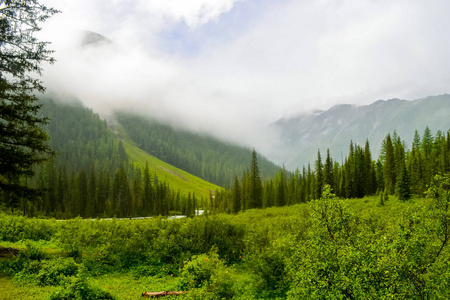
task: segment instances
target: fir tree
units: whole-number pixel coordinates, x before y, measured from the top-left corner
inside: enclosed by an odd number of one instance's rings
[[[321,197],[322,193],[322,189],[324,180],[323,171],[323,165],[321,159],[320,150],[318,150],[317,159],[315,163],[315,191],[314,189],[315,195],[315,199],[319,199]]]
[[[391,139],[390,134],[388,134],[383,142],[382,146],[384,154],[384,185],[389,194],[393,194],[395,190],[395,183],[396,179],[395,176],[396,174],[395,165],[394,148]]]
[[[249,183],[249,199],[248,208],[261,208],[262,206],[262,184],[259,172],[257,157],[256,151],[253,148],[252,155],[251,168],[250,172]]]
[[[239,184],[239,181],[237,176],[235,176],[235,179],[232,191],[232,203],[233,201],[232,211],[233,213],[237,213],[240,211],[241,207],[241,188]]]
[[[37,104],[36,92],[42,93],[45,89],[40,80],[32,76],[41,75],[43,62],[53,63],[54,59],[49,55],[53,52],[47,49],[48,42],[39,42],[34,34],[40,30],[40,24],[58,11],[46,7],[35,0],[26,1],[13,0],[1,2],[0,17],[0,151],[0,193],[9,199],[8,204],[12,209],[17,206],[20,197],[29,197],[37,195],[37,190],[26,186],[26,178],[35,175],[33,167],[37,164],[41,163],[54,153],[45,142],[50,138],[41,127],[49,120],[36,116],[41,106]]]

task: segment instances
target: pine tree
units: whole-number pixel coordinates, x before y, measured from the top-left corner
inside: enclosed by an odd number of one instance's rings
[[[264,184],[263,203],[263,208],[271,207],[274,206],[275,200],[274,184],[272,179],[271,179]]]
[[[407,200],[411,198],[411,192],[410,187],[411,185],[409,173],[405,165],[403,163],[401,174],[400,172],[399,177],[397,181],[396,190],[397,195],[400,200]]]
[[[79,173],[78,172],[77,185],[78,189],[75,215],[80,215],[78,216],[86,217],[86,208],[88,201],[88,182],[87,175],[84,169],[81,169]]]
[[[367,195],[371,195],[375,193],[376,191],[376,178],[371,155],[369,141],[367,138],[366,141],[364,151],[364,169],[366,173],[365,184],[365,194]]]
[[[388,134],[383,142],[382,146],[384,154],[384,185],[389,194],[394,194],[395,188],[396,176],[395,164],[394,149],[391,139],[390,134]]]
[[[259,171],[256,151],[253,148],[252,155],[251,168],[250,172],[249,183],[249,199],[248,208],[262,208],[262,184]]]
[[[237,176],[235,176],[235,179],[232,191],[232,203],[233,201],[232,211],[233,213],[237,213],[240,211],[241,207],[241,189],[239,183],[239,181]]]
[[[321,159],[320,150],[318,150],[317,159],[315,163],[315,189],[314,191],[315,195],[315,199],[319,199],[321,197],[322,193],[322,189],[324,181],[323,169],[323,165]]]
[[[285,174],[285,170],[281,169],[276,178],[276,189],[275,206],[285,206],[286,204],[286,187]]]
[[[324,166],[323,174],[324,176],[324,184],[326,184],[330,185],[331,188],[335,190],[334,174],[334,170],[333,161],[330,155],[330,151],[328,147],[327,152],[327,154]]]
[[[148,163],[147,161],[146,164],[144,171],[144,176],[143,181],[144,187],[143,202],[142,207],[143,205],[143,211],[145,215],[150,214],[151,216],[154,212],[153,207],[154,209],[154,194],[151,183],[150,173]]]
[[[45,89],[39,80],[32,76],[41,74],[42,70],[41,63],[46,62],[53,63],[54,59],[49,55],[53,52],[47,49],[48,42],[39,42],[34,34],[40,30],[40,24],[58,11],[41,5],[37,0],[23,1],[17,0],[1,1],[0,18],[0,152],[0,195],[4,194],[9,200],[9,205],[12,209],[17,206],[20,197],[29,197],[37,195],[37,190],[26,186],[26,178],[35,175],[33,167],[37,164],[41,163],[54,153],[49,147],[46,142],[49,138],[41,127],[49,121],[45,118],[38,117],[37,114],[41,106],[36,103],[37,99],[35,92],[43,93]]]

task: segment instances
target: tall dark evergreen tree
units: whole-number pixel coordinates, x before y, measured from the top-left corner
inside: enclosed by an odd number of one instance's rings
[[[409,173],[405,165],[403,163],[402,169],[398,177],[396,185],[396,193],[399,199],[402,200],[407,200],[411,198],[411,185]]]
[[[321,159],[320,149],[319,151],[318,149],[317,159],[315,163],[315,189],[314,191],[315,195],[315,199],[319,199],[321,197],[323,184],[324,183],[323,166]]]
[[[286,200],[286,192],[287,188],[286,186],[285,171],[283,167],[277,175],[276,180],[276,188],[275,205],[278,206],[285,206],[287,201]]]
[[[382,150],[384,154],[384,185],[389,194],[394,194],[395,190],[396,175],[395,164],[394,149],[390,135],[388,134],[383,142],[382,146]]]
[[[48,43],[39,41],[34,34],[40,30],[40,24],[58,11],[46,7],[35,0],[26,1],[16,0],[9,1],[1,1],[0,18],[0,151],[0,193],[8,197],[12,209],[17,206],[19,197],[28,197],[36,195],[36,190],[25,185],[26,178],[34,175],[34,166],[46,160],[53,152],[46,143],[49,138],[41,126],[46,124],[48,120],[37,116],[40,107],[37,103],[36,92],[44,92],[44,88],[40,80],[33,77],[41,75],[43,61],[53,63],[54,59],[49,55],[53,52],[47,49]]]
[[[327,152],[327,154],[324,166],[323,174],[324,178],[324,184],[328,184],[329,185],[334,189],[335,185],[334,178],[334,170],[333,161],[330,155],[330,151],[328,147]]]
[[[154,194],[151,183],[150,173],[148,163],[147,161],[146,164],[144,171],[144,175],[143,182],[144,186],[143,203],[142,205],[144,214],[150,214],[150,215],[154,214]]]
[[[78,174],[77,183],[78,191],[77,195],[76,208],[75,215],[80,215],[78,216],[86,217],[86,209],[88,201],[88,181],[86,171],[82,168]]]
[[[249,180],[249,187],[248,185],[249,191],[248,208],[262,208],[262,198],[263,194],[262,183],[259,172],[259,170],[256,150],[254,148],[252,152],[252,157],[250,173]]]
[[[241,208],[241,189],[237,175],[235,176],[235,180],[232,191],[232,200],[233,204],[232,208],[232,212],[235,213],[239,212]]]

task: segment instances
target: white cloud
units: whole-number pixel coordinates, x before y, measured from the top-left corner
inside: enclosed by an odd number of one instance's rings
[[[184,126],[239,138],[245,137],[249,144],[253,142],[249,136],[253,129],[273,121],[285,114],[295,113],[300,109],[327,108],[337,103],[369,103],[376,100],[396,97],[411,99],[448,92],[450,61],[449,40],[450,20],[447,16],[450,4],[444,1],[324,0],[313,1],[227,0],[164,1],[86,0],[73,1],[45,0],[49,4],[64,11],[46,24],[46,36],[54,42],[58,63],[46,72],[45,79],[50,88],[66,90],[80,97],[89,106],[103,108],[139,105],[142,111],[175,121]],[[77,50],[71,41],[70,28],[81,28],[99,32],[114,41],[115,49]],[[177,46],[176,51],[168,51],[172,45]]]

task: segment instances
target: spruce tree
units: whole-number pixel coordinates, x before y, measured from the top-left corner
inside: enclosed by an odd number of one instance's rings
[[[263,194],[262,184],[260,176],[257,158],[257,154],[254,148],[252,154],[251,168],[250,172],[249,183],[249,199],[248,208],[262,208],[262,192]]]
[[[402,165],[402,170],[397,181],[396,187],[396,191],[397,195],[400,200],[407,200],[411,198],[411,191],[410,186],[411,188],[410,176],[408,171],[405,165]]]
[[[277,177],[276,178],[276,190],[275,205],[278,206],[285,206],[286,204],[286,187],[285,174],[285,170],[281,169]]]
[[[315,163],[315,190],[314,188],[315,195],[315,199],[319,199],[321,197],[323,184],[324,182],[323,169],[323,165],[321,159],[320,150],[318,150],[317,159]]]
[[[50,138],[44,131],[41,126],[48,122],[47,118],[38,117],[37,114],[41,106],[37,104],[36,92],[43,93],[45,89],[40,80],[34,77],[41,75],[43,62],[55,62],[51,55],[52,51],[47,49],[48,42],[41,42],[34,35],[40,30],[40,24],[58,11],[46,7],[35,0],[24,1],[18,0],[0,1],[0,133],[0,194],[8,194],[11,208],[17,206],[19,197],[27,197],[36,196],[37,190],[26,186],[26,178],[34,175],[34,166],[46,160],[53,152],[45,142]]]
[[[241,207],[241,189],[237,175],[236,174],[232,192],[232,197],[233,201],[232,211],[233,213],[237,213],[240,211]]]
[[[330,155],[330,151],[328,147],[327,152],[327,154],[324,166],[323,177],[324,175],[324,184],[326,184],[330,185],[330,186],[333,190],[335,186],[334,179],[334,170],[333,161]]]
[[[146,164],[144,171],[143,184],[144,185],[143,202],[142,204],[144,215],[150,214],[151,215],[155,212],[153,211],[154,205],[154,195],[151,183],[150,173],[148,163],[147,161]]]
[[[383,142],[382,146],[384,154],[384,184],[385,188],[389,194],[394,194],[395,189],[396,173],[395,166],[394,149],[390,135],[389,133]]]

